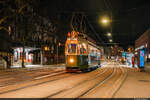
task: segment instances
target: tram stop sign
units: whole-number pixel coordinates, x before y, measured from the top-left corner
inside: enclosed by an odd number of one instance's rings
[[[144,68],[144,50],[139,50],[139,66],[140,68]]]

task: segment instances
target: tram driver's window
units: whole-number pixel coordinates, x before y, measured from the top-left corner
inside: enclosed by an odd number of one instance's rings
[[[68,44],[68,53],[76,53],[76,44]]]

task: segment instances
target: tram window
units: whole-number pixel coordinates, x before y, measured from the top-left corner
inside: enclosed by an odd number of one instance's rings
[[[83,54],[87,54],[87,51],[85,46],[83,44],[80,49],[80,53]]]
[[[68,44],[68,53],[76,53],[76,44]]]

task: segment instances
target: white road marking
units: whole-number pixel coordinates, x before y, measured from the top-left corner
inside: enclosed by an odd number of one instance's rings
[[[42,76],[34,78],[35,79],[40,79],[45,78],[51,76],[52,76],[63,73],[65,72],[61,72],[59,73],[54,73],[47,75]]]

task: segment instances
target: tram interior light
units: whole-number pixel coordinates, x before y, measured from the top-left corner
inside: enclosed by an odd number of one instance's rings
[[[86,44],[85,43],[81,44],[85,47],[86,47]]]

